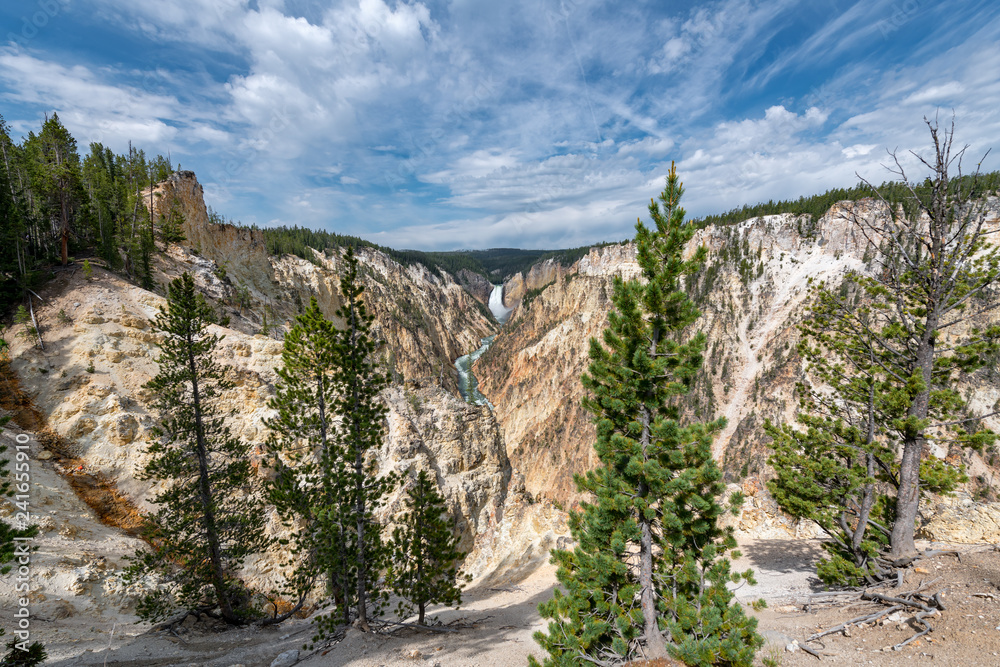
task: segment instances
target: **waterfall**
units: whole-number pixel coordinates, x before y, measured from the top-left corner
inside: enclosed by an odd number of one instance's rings
[[[494,285],[493,290],[490,295],[489,302],[489,309],[500,324],[504,324],[507,320],[510,314],[513,309],[505,307],[503,301],[503,284],[498,285]]]

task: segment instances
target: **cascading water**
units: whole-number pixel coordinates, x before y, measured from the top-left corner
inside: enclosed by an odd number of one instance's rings
[[[471,371],[472,364],[488,349],[495,336],[491,336],[481,339],[482,346],[472,353],[458,358],[455,364],[459,374],[459,391],[465,401],[479,405],[489,405],[492,410],[492,406],[485,396],[479,392],[477,380]]]
[[[487,350],[494,339],[496,335],[481,339],[481,347],[469,354],[458,358],[454,364],[459,374],[459,391],[465,401],[479,405],[487,405],[492,409],[492,405],[484,395],[479,392],[477,380],[471,372],[472,364]],[[502,325],[508,320],[510,314],[513,309],[505,307],[503,300],[503,284],[494,286],[489,299],[489,308],[498,322]]]
[[[510,314],[513,309],[505,307],[503,300],[503,284],[495,285],[491,293],[489,300],[489,308],[498,322],[502,325],[506,322]]]

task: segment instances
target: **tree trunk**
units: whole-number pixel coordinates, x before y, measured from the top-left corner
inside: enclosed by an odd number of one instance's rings
[[[360,629],[366,632],[370,632],[367,616],[367,600],[366,579],[367,569],[365,543],[365,505],[363,491],[363,463],[362,452],[359,447],[356,452],[354,465],[356,480],[356,490],[357,494],[356,503],[358,565],[357,584],[357,615]]]
[[[354,464],[355,486],[355,506],[357,530],[357,618],[361,631],[370,632],[367,616],[367,586],[366,537],[365,533],[366,523],[366,507],[364,491],[364,463],[363,459],[364,449],[357,421],[357,412],[359,407],[358,384],[360,380],[354,368],[355,375],[352,380],[352,397],[354,421],[354,445],[355,451]],[[349,324],[351,328],[351,350],[349,354],[353,356],[357,355],[357,324],[353,301],[350,308],[351,316]]]
[[[199,491],[204,513],[203,522],[209,547],[209,555],[211,563],[212,582],[223,618],[229,622],[239,622],[232,608],[227,594],[222,563],[221,548],[216,528],[208,468],[208,454],[205,439],[200,404],[200,398],[195,360],[192,348],[193,342],[188,335],[188,362],[192,385],[192,402],[195,418],[198,465],[199,465]]]
[[[64,196],[61,203],[61,263],[65,266],[68,262],[68,250],[69,228],[69,224],[67,207],[67,203]]]
[[[415,525],[414,536],[415,551],[417,556],[416,567],[416,575],[414,580],[419,587],[423,581],[423,567],[424,561],[431,556],[424,547],[420,521],[418,520]],[[424,624],[426,600],[421,599],[417,601],[418,603],[418,612],[419,616],[418,621],[420,625]],[[419,501],[424,502],[425,500],[422,496]]]
[[[857,525],[852,535],[852,550],[858,565],[862,564],[867,557],[862,553],[861,546],[865,535],[870,514],[875,502],[875,488],[873,484],[866,484],[862,490],[862,497],[859,507]],[[874,456],[867,452],[867,476],[874,478]]]
[[[348,562],[346,544],[347,536],[342,517],[338,520],[339,542],[338,546],[340,557],[340,580],[344,625],[350,625],[349,580],[348,574],[349,570],[347,563]],[[338,505],[338,513],[344,514]]]
[[[664,658],[668,656],[665,639],[658,626],[658,616],[653,586],[653,563],[652,550],[653,540],[650,522],[646,520],[640,520],[641,533],[639,570],[639,581],[641,588],[641,605],[644,621],[644,631],[646,638],[646,657],[650,659]]]
[[[658,615],[653,580],[653,536],[651,523],[640,511],[638,519],[640,529],[639,576],[641,606],[644,622],[644,631],[646,639],[646,657],[650,659],[666,658],[668,654],[664,638],[658,626]],[[650,443],[650,416],[647,406],[641,407],[642,431],[640,438],[644,457]],[[644,481],[639,484],[638,495],[644,499],[648,496],[648,488]]]
[[[853,533],[851,545],[856,564],[860,566],[867,560],[867,555],[863,554],[861,548],[871,511],[875,502],[875,489],[874,484],[870,483],[865,485],[862,491],[862,497],[859,508],[857,524]],[[867,430],[865,443],[869,450],[873,446],[875,439],[875,387],[873,382],[869,380],[869,390],[867,408]],[[875,471],[875,464],[874,455],[868,450],[865,454],[866,462],[866,474],[869,479],[874,479]],[[869,358],[874,362],[870,354]]]
[[[914,431],[908,431],[904,436],[902,457],[899,474],[899,485],[894,523],[891,536],[890,558],[895,559],[910,557],[917,553],[914,540],[915,524],[919,508],[920,490],[920,466],[924,440],[922,428]],[[938,322],[933,314],[928,317],[917,354],[916,370],[921,371],[925,385],[922,391],[916,396],[907,413],[909,417],[924,420],[928,417],[930,391],[935,353],[935,338]]]

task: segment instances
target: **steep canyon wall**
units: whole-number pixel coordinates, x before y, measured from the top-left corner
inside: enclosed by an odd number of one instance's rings
[[[818,220],[786,214],[754,218],[735,225],[700,229],[687,248],[689,254],[702,245],[709,249],[708,260],[690,288],[702,314],[692,329],[706,332],[708,341],[703,370],[683,403],[689,417],[710,420],[724,415],[728,423],[714,441],[714,451],[731,483],[766,474],[769,451],[762,427],[765,419],[791,420],[798,404],[796,385],[807,373],[795,349],[800,336],[796,325],[805,313],[812,286],[824,282],[835,287],[849,270],[865,270],[867,241],[850,218],[879,216],[881,209],[871,200],[838,203]],[[592,467],[595,432],[590,415],[580,407],[584,392],[579,376],[587,369],[589,341],[606,327],[613,276],[628,278],[638,274],[634,245],[624,244],[594,250],[562,274],[546,269],[537,273],[556,276],[554,282],[531,300],[520,304],[488,350],[473,367],[482,391],[495,406],[513,466],[525,474],[527,492],[566,504],[579,500],[572,476]],[[985,379],[985,370],[966,379],[964,390],[985,414],[1000,396],[1000,386]],[[982,461],[968,459],[971,472],[982,471]]]

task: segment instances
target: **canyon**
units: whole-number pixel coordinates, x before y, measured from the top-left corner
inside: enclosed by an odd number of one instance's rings
[[[304,304],[314,297],[327,317],[337,320],[341,251],[314,252],[312,258],[270,255],[260,231],[211,221],[195,174],[178,172],[146,194],[156,214],[175,208],[183,212],[185,241],[165,246],[155,259],[155,291],[147,291],[104,269],[61,271],[40,290],[36,309],[45,350],[25,336],[11,340],[10,365],[38,418],[3,436],[28,435],[38,472],[41,537],[34,602],[42,616],[79,619],[99,618],[133,625],[136,591],[123,588],[120,574],[127,555],[142,547],[134,529],[155,488],[139,474],[146,460],[145,447],[158,417],[144,383],[155,374],[158,336],[149,323],[165,302],[163,285],[187,271],[224,323],[210,329],[224,337],[216,353],[234,386],[221,397],[235,435],[255,445],[259,465],[282,346],[280,339]],[[550,588],[549,550],[570,544],[566,510],[584,500],[572,478],[594,466],[594,425],[581,403],[590,342],[606,329],[615,280],[639,276],[633,243],[597,247],[569,265],[547,258],[497,284],[465,269],[454,276],[416,263],[404,266],[379,249],[358,247],[363,286],[392,386],[382,396],[389,410],[384,444],[375,457],[380,474],[431,472],[446,500],[475,591],[508,590],[544,570]],[[848,270],[863,270],[865,241],[851,224],[851,217],[880,215],[873,201],[839,203],[818,219],[787,214],[754,218],[735,225],[700,229],[688,248],[707,247],[709,260],[688,287],[703,314],[693,328],[708,335],[705,364],[682,408],[691,419],[726,417],[727,424],[713,444],[730,489],[747,494],[740,514],[729,519],[742,539],[801,540],[817,536],[814,528],[782,514],[762,486],[769,473],[764,420],[792,420],[798,401],[796,385],[808,373],[797,353],[798,329],[814,284],[836,285]],[[996,540],[996,506],[975,501],[994,469],[975,453],[940,451],[965,463],[972,479],[956,499],[928,505],[922,519],[926,538],[961,543]],[[1000,385],[986,368],[965,380],[962,394],[985,413],[1000,402]],[[280,581],[279,555],[264,553],[248,562],[244,578],[262,590]],[[387,523],[403,508],[398,490],[382,510]],[[68,640],[57,647],[62,657],[75,656],[76,645]],[[1000,201],[991,199],[992,224],[1000,228]],[[271,515],[269,530],[280,535],[280,523]]]

